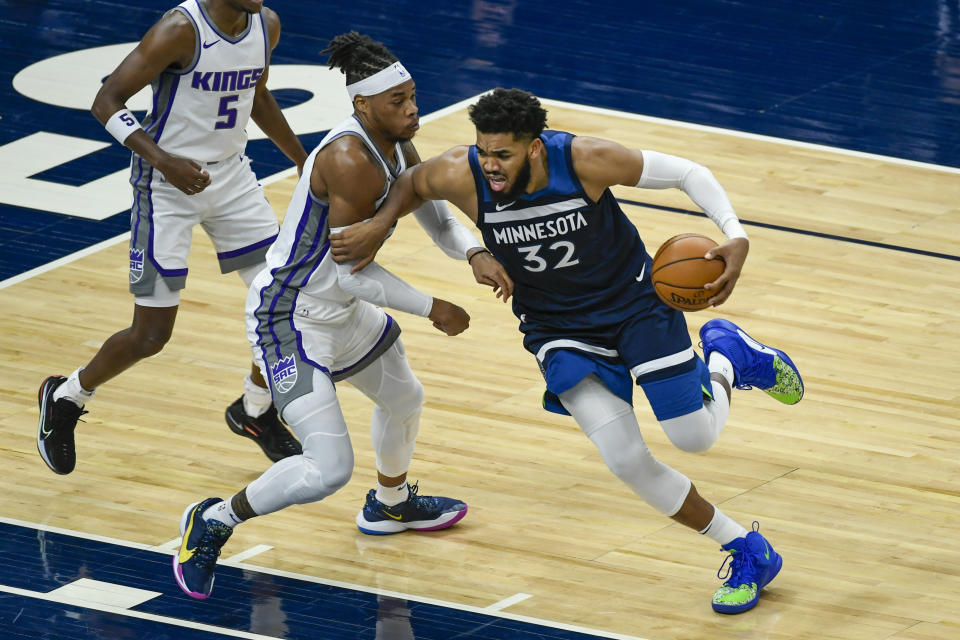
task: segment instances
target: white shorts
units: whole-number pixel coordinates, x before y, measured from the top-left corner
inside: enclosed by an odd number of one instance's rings
[[[226,273],[261,262],[279,230],[276,216],[266,199],[246,156],[238,154],[216,163],[199,163],[210,174],[211,183],[203,192],[188,196],[166,181],[162,174],[133,153],[130,180],[134,188],[134,202],[131,211],[130,271],[129,276],[131,293],[142,296],[152,295],[156,279],[161,276],[171,292],[184,288],[187,274],[187,260],[194,226],[200,224],[211,239],[218,256],[221,272]]]
[[[275,406],[280,412],[291,401],[313,390],[313,370],[318,369],[335,381],[348,378],[368,365],[390,348],[400,335],[400,329],[396,321],[379,307],[358,299],[346,304],[312,298],[302,294],[298,296],[295,312],[279,314],[270,311],[269,302],[264,304],[265,290],[273,280],[268,271],[263,271],[255,280],[249,291],[246,307],[246,325],[254,359],[270,386]]]

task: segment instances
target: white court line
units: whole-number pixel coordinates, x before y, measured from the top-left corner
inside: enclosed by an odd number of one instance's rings
[[[273,546],[260,544],[224,559],[222,562],[229,565],[236,565],[250,558],[272,549],[273,549]]]
[[[137,611],[57,594],[57,590],[47,593],[38,592],[4,585],[0,585],[0,592],[32,598],[81,608],[88,609],[129,617],[158,622],[174,626],[211,632],[227,636],[256,640],[275,640],[275,636],[268,636],[221,627],[175,618]]]
[[[178,537],[166,542],[149,548],[149,550],[168,554],[177,551],[181,544],[182,538]]]
[[[234,567],[297,580],[411,601],[457,610],[469,612],[559,629],[615,640],[648,640],[641,637],[614,633],[548,620],[496,611],[489,611],[484,608],[407,594],[290,572],[243,563],[229,563]],[[157,546],[138,543],[112,538],[0,516],[0,522],[45,531],[142,550],[157,552]],[[50,600],[45,594],[0,585],[0,592],[5,591]],[[151,614],[110,609],[111,613],[130,614],[147,619],[157,619],[161,616],[146,617]],[[252,638],[266,638],[255,634],[238,635],[245,632],[233,632],[237,637]],[[194,624],[178,620],[179,626],[191,626]],[[210,628],[221,633],[228,632],[218,628]],[[206,628],[197,623],[197,628]]]
[[[490,605],[484,608],[483,611],[488,612],[499,611],[514,604],[521,602],[532,597],[532,594],[521,593],[517,593],[496,603]]]

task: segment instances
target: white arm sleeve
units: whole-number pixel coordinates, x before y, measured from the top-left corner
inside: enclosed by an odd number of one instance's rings
[[[428,200],[413,212],[421,227],[426,231],[436,245],[452,258],[462,260],[466,260],[466,253],[469,249],[483,247],[467,227],[460,223],[450,211],[446,202],[441,200],[437,201]]]
[[[402,311],[427,318],[432,310],[433,298],[413,287],[375,262],[369,264],[357,273],[351,274],[351,269],[356,261],[348,263],[336,263],[339,286],[344,292],[376,305]]]
[[[637,187],[655,189],[680,188],[697,204],[728,238],[747,237],[722,186],[718,183],[710,170],[703,166],[686,159],[649,150],[642,150],[644,161],[643,171]]]

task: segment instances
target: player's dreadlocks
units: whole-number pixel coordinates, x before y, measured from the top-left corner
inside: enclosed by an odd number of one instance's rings
[[[546,126],[546,111],[535,96],[523,90],[497,88],[492,92],[481,97],[477,103],[468,107],[468,115],[478,132],[491,134],[502,133],[512,133],[515,138],[532,139],[538,137]]]
[[[327,62],[329,69],[338,68],[341,72],[346,74],[346,84],[352,84],[375,74],[398,60],[381,42],[375,41],[367,35],[355,31],[334,36],[327,48],[321,51],[321,54],[330,54]]]

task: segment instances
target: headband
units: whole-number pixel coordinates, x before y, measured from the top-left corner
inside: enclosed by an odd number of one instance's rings
[[[357,95],[371,96],[381,93],[410,79],[410,75],[398,60],[391,65],[379,71],[373,75],[351,84],[346,85],[351,100]]]

